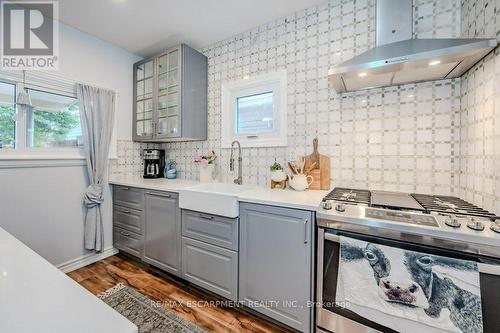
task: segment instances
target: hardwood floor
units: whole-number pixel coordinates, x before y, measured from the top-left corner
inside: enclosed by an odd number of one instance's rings
[[[119,282],[134,288],[143,294],[156,301],[162,302],[162,305],[173,311],[183,318],[192,322],[206,330],[212,332],[287,332],[290,331],[246,312],[239,308],[217,305],[207,305],[202,302],[222,300],[188,284],[181,280],[122,255],[116,255],[69,273],[70,277],[94,294],[98,294],[112,287]]]

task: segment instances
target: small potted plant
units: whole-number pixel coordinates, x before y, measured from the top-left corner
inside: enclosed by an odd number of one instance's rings
[[[199,164],[200,178],[200,182],[212,182],[214,179],[215,163],[217,156],[213,150],[204,155],[197,155],[193,158],[195,163]]]
[[[285,180],[286,179],[286,175],[282,167],[279,163],[275,162],[270,166],[271,176],[271,180],[275,182],[280,182]]]

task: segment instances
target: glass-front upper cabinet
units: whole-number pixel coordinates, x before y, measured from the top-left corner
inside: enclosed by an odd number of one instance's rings
[[[138,64],[135,66],[134,79],[135,102],[134,113],[134,137],[144,139],[153,138],[154,126],[153,98],[154,92],[154,59],[151,59]]]
[[[204,55],[184,44],[182,44],[153,57],[139,62],[134,65],[134,100],[133,137],[134,141],[153,142],[162,142],[206,140],[207,134],[207,59]]]
[[[158,117],[157,121],[158,125],[156,134],[157,138],[172,137],[180,137],[180,132],[179,128],[180,124],[180,116],[179,112],[180,108],[180,84],[179,80],[180,62],[180,48],[176,48],[166,52],[158,57],[157,65],[158,81]]]

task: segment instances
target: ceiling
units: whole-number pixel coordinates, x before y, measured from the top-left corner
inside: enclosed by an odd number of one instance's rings
[[[200,48],[235,35],[305,8],[325,2],[325,0],[59,0],[59,17],[61,22],[106,41],[112,43],[140,56],[148,56],[181,42],[185,42],[195,48]]]

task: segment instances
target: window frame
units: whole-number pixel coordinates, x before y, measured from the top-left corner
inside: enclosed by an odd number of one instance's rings
[[[287,92],[286,71],[282,70],[274,72],[268,73],[250,77],[246,76],[243,79],[222,84],[221,88],[222,92],[221,101],[222,126],[221,131],[221,148],[230,148],[233,141],[238,140],[242,147],[287,147]],[[242,134],[237,134],[237,108],[238,98],[261,94],[273,92],[273,131],[253,134],[246,133]]]
[[[27,160],[31,159],[36,160],[50,160],[61,159],[78,160],[85,159],[84,151],[84,147],[64,147],[44,148],[28,147],[27,142],[27,137],[28,117],[25,113],[21,113],[16,116],[15,133],[15,144],[13,149],[0,149],[0,160]],[[26,88],[46,93],[60,95],[77,99],[76,92],[73,94],[69,94],[66,92],[61,92],[51,87],[47,87],[31,86],[30,84],[26,84]],[[23,89],[23,83],[18,81],[12,80],[6,78],[0,77],[0,82],[15,85],[15,90],[14,101],[17,102],[17,96],[20,90]]]

